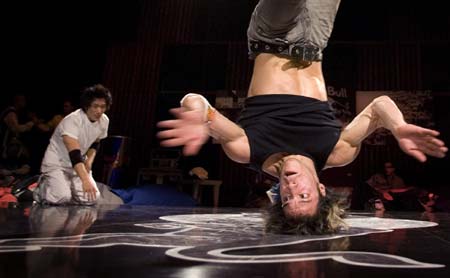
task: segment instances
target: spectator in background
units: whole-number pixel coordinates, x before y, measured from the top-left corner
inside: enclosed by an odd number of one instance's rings
[[[54,116],[49,121],[45,123],[41,120],[39,120],[36,116],[32,119],[38,129],[45,132],[52,132],[62,120],[64,117],[71,113],[75,110],[75,107],[71,100],[64,100],[62,114],[57,114]]]
[[[21,142],[20,135],[31,130],[34,125],[33,121],[27,121],[26,123],[22,123],[21,119],[21,115],[25,110],[27,103],[26,97],[21,94],[16,94],[13,99],[13,104],[1,112],[0,117],[0,134],[1,144],[0,146],[1,156],[0,160],[8,159],[7,158],[8,149],[12,143],[17,144],[17,142]]]
[[[384,163],[384,172],[375,174],[370,177],[367,183],[373,191],[373,197],[368,201],[370,202],[369,207],[373,204],[375,209],[382,210],[386,208],[388,210],[420,210],[421,208],[420,204],[418,201],[419,189],[412,186],[407,186],[404,181],[396,172],[396,168],[392,162],[388,161]]]
[[[19,140],[13,139],[10,143],[6,153],[6,158],[0,162],[0,175],[4,178],[9,176],[13,176],[14,180],[26,177],[30,173],[29,156],[27,150]]]
[[[413,189],[413,187],[407,187],[404,182],[404,181],[401,177],[397,175],[395,165],[394,167],[393,163],[388,161],[384,163],[384,173],[378,173],[371,176],[367,182],[368,184],[387,200],[392,201],[393,199],[390,193],[396,193],[405,192],[409,190]]]

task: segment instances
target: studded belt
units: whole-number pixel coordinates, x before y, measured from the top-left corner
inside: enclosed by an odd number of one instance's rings
[[[268,43],[261,41],[250,41],[249,46],[250,44],[250,50],[257,53],[268,53],[281,54],[288,55],[303,61],[318,61],[322,60],[322,54],[320,48],[312,46],[307,45],[303,46],[296,44],[274,44]]]

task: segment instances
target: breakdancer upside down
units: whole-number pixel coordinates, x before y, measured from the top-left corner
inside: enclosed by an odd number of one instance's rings
[[[158,133],[162,145],[167,147],[184,146],[184,155],[195,155],[210,135],[219,141],[228,157],[239,163],[249,163],[255,168],[278,178],[279,184],[268,227],[272,231],[304,234],[337,232],[343,225],[343,209],[338,199],[334,198],[319,181],[318,172],[325,168],[343,166],[353,161],[359,152],[361,142],[377,128],[384,127],[392,132],[404,152],[422,162],[426,162],[427,156],[444,157],[447,150],[444,143],[437,138],[439,132],[406,123],[401,112],[393,101],[387,95],[376,98],[342,130],[327,102],[326,88],[321,66],[322,52],[330,37],[340,0],[260,0],[253,13],[248,30],[249,56],[255,59],[253,74],[244,107],[238,124],[229,120],[212,107],[205,98],[197,94],[187,94],[181,101],[181,107],[171,110],[177,119],[160,122],[159,127],[167,129]]]

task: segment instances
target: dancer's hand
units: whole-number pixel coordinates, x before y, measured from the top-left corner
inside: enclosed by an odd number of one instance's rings
[[[440,158],[443,158],[448,150],[443,141],[436,138],[439,136],[439,132],[434,130],[428,129],[423,128],[415,125],[409,124],[405,124],[395,129],[394,135],[398,142],[401,149],[407,154],[415,158],[421,162],[425,162],[427,159],[427,155]]]
[[[176,119],[170,120],[162,121],[157,124],[158,127],[168,129],[157,133],[157,137],[161,139],[161,146],[167,147],[184,146],[183,151],[183,155],[193,155],[197,154],[201,147],[209,138],[208,127],[204,119],[204,111],[196,110],[189,111],[182,107],[180,108],[171,109],[170,112],[174,115]]]
[[[89,179],[85,181],[82,181],[82,186],[84,193],[84,197],[90,202],[92,202],[96,200],[96,189]]]

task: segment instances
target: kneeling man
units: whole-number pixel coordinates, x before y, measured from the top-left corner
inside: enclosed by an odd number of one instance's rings
[[[41,176],[38,188],[34,191],[34,200],[40,203],[61,205],[66,204],[72,204],[91,205],[95,204],[100,194],[92,175],[91,169],[100,140],[107,136],[109,121],[108,117],[104,113],[108,110],[112,103],[112,97],[110,91],[102,85],[98,84],[87,88],[82,91],[81,100],[81,108],[66,116],[59,124],[55,130],[51,138],[41,165]]]

